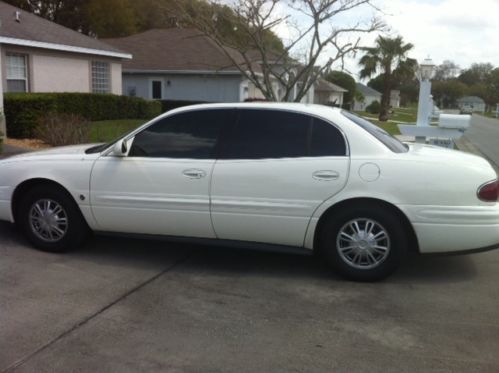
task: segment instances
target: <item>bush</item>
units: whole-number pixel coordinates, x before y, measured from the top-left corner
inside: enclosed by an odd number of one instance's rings
[[[26,138],[33,137],[36,127],[41,118],[48,113],[65,114],[73,114],[84,118],[90,121],[122,119],[149,119],[161,114],[161,104],[156,101],[148,101],[140,98],[105,94],[79,93],[9,93],[4,95],[4,107],[7,124],[7,130],[9,137],[18,138]]]
[[[379,114],[381,109],[381,106],[379,102],[377,101],[373,101],[373,102],[365,108],[366,112],[373,114]]]
[[[34,133],[35,137],[53,146],[60,146],[85,143],[88,142],[90,126],[89,121],[82,117],[74,114],[48,114],[40,118]]]
[[[161,105],[161,112],[163,113],[177,108],[198,104],[203,104],[208,102],[198,101],[177,100],[162,100],[160,101]]]

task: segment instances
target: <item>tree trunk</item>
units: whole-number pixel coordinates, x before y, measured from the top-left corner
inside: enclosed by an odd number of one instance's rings
[[[391,69],[387,67],[386,69],[385,67],[385,76],[381,102],[380,109],[379,120],[385,123],[388,119],[388,114],[390,104],[391,84]]]

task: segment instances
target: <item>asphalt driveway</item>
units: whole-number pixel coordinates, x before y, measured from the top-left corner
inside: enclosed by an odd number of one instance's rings
[[[383,283],[362,284],[343,281],[311,257],[211,248],[127,239],[94,238],[83,248],[65,255],[43,253],[30,248],[10,224],[0,223],[0,371],[33,372],[121,372],[154,371],[181,372],[430,372],[499,372],[499,251],[461,257],[411,257],[399,272]]]

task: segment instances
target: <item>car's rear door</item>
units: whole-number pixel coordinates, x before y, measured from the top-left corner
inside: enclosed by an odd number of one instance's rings
[[[218,139],[226,125],[232,125],[234,117],[234,109],[208,109],[178,113],[172,116],[164,117],[135,136],[128,157],[103,156],[97,160],[92,171],[91,182],[91,202],[92,210],[101,231],[214,238],[209,209],[209,192],[212,170],[215,163],[215,156]]]
[[[340,192],[348,179],[349,159],[346,141],[341,131],[329,122],[300,113],[270,109],[238,109],[238,119],[230,135],[226,139],[222,156],[216,163],[213,171],[211,193],[211,206],[212,220],[217,237],[224,239],[239,240],[298,246],[302,246],[309,221],[314,211],[323,201]]]

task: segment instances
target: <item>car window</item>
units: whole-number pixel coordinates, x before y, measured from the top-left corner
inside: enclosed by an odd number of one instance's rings
[[[312,124],[312,131],[310,149],[309,155],[313,157],[330,156],[344,156],[347,154],[346,145],[344,137],[338,128],[327,122],[317,118],[314,118]]]
[[[230,124],[234,117],[234,110],[222,109],[212,109],[210,110],[203,110],[181,113],[160,119],[159,121],[143,130],[135,136],[129,155],[130,156],[149,157],[182,158],[209,159],[215,157],[215,146],[224,126]]]
[[[307,156],[307,145],[311,121],[311,118],[307,115],[276,110],[240,109],[238,112],[238,121],[230,137],[227,151],[226,158],[231,159],[256,159],[273,158],[302,157]]]
[[[408,147],[401,142],[397,139],[379,127],[370,122],[365,119],[350,112],[342,110],[342,115],[346,117],[372,135],[381,142],[392,151],[396,153],[404,153],[408,151]]]

